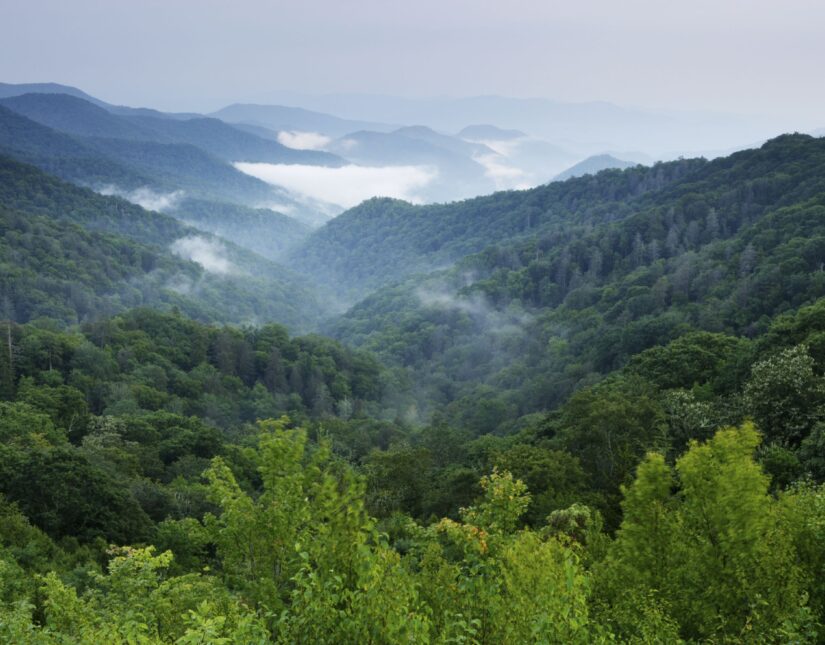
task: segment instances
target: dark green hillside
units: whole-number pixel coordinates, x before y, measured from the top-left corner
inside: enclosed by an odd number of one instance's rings
[[[152,142],[117,139],[100,139],[86,138],[83,142],[103,155],[124,164],[153,179],[155,184],[171,184],[201,198],[220,199],[242,203],[255,203],[271,201],[279,194],[277,190],[260,180],[245,174],[226,163],[196,147],[188,144],[171,143],[167,144]]]
[[[123,308],[149,304],[161,306],[181,303],[181,299],[166,286],[173,281],[197,281],[202,271],[193,263],[184,261],[159,248],[136,243],[123,237],[90,232],[74,224],[0,207],[0,297],[8,311],[5,315],[22,322],[38,318],[49,318],[65,323],[75,323],[107,316]]]
[[[150,141],[133,141],[125,139],[100,139],[71,136],[46,127],[12,111],[0,106],[0,151],[18,160],[33,164],[49,173],[75,183],[96,188],[111,187],[125,191],[148,187],[160,192],[185,190],[190,194],[222,199],[258,202],[278,199],[283,201],[279,192],[262,182],[240,172],[230,165],[193,146],[186,144],[163,144]]]
[[[381,368],[371,357],[349,350],[332,341],[312,336],[291,338],[284,327],[271,324],[254,329],[205,326],[180,315],[139,309],[66,333],[46,323],[5,326],[0,365],[0,461],[2,505],[14,501],[36,525],[54,537],[72,536],[85,542],[97,538],[125,542],[152,535],[154,525],[173,515],[181,518],[211,508],[199,483],[199,474],[217,454],[241,464],[249,463],[239,445],[256,419],[290,414],[297,419],[360,415],[377,408],[382,392]],[[10,369],[7,360],[10,346],[15,360]]]
[[[293,255],[296,265],[324,282],[331,282],[357,296],[415,273],[450,265],[465,256],[511,240],[543,238],[537,251],[541,255],[574,230],[577,238],[589,229],[647,212],[657,231],[638,230],[646,244],[654,241],[660,253],[675,222],[666,218],[669,209],[679,212],[686,200],[704,218],[712,206],[720,212],[715,216],[720,226],[727,226],[726,217],[747,221],[763,213],[768,208],[797,203],[817,194],[818,155],[821,141],[800,135],[776,140],[757,151],[748,151],[710,162],[703,160],[682,160],[620,171],[614,170],[523,191],[505,192],[446,205],[416,206],[393,200],[372,200],[344,213],[314,233]],[[694,245],[704,223],[697,220],[687,232],[693,210],[682,213],[685,229],[677,233]],[[628,253],[637,229],[629,227],[631,238],[622,240],[622,253]],[[611,267],[610,250],[604,266]],[[581,259],[582,271],[586,271],[586,261]]]
[[[683,179],[647,196],[636,208],[633,197],[616,209],[628,214],[620,221],[594,227],[585,222],[550,231],[533,239],[494,247],[461,261],[453,270],[377,292],[352,309],[330,328],[337,337],[380,353],[388,361],[415,369],[426,392],[425,400],[452,404],[452,414],[470,424],[480,408],[488,430],[528,412],[554,407],[574,390],[623,365],[629,356],[695,329],[753,335],[762,332],[771,317],[825,296],[825,141],[797,135],[775,139],[761,148],[704,164]],[[602,173],[594,181],[638,172],[634,170]]]
[[[511,239],[530,238],[543,232],[571,226],[594,226],[627,217],[667,186],[694,172],[706,163],[702,160],[684,160],[647,168],[636,168],[623,172],[616,171],[523,191],[500,192],[492,195],[444,205],[415,206],[397,200],[373,199],[340,215],[317,231],[292,255],[296,266],[325,283],[332,283],[354,297],[412,274],[452,264],[460,258]]]
[[[175,217],[189,223],[196,228],[212,233],[254,252],[263,257],[276,261],[282,259],[287,252],[302,242],[312,232],[309,227],[295,219],[268,209],[254,209],[234,204],[201,200],[185,199],[170,213]]]
[[[102,196],[56,179],[31,166],[0,157],[0,205],[4,210],[5,229],[3,262],[9,267],[2,284],[18,321],[46,315],[65,322],[85,320],[136,305],[177,306],[191,316],[207,321],[244,322],[277,321],[299,330],[314,327],[323,308],[305,280],[260,257],[183,224],[171,217],[145,210],[118,198]],[[220,271],[210,270],[210,260]],[[185,260],[190,259],[207,264],[200,265]]]
[[[0,105],[0,153],[34,165],[45,171],[68,181],[89,185],[117,185],[125,189],[134,189],[151,184],[152,180],[133,169],[104,156],[98,151],[82,143],[78,139],[44,126]]]
[[[30,166],[5,157],[0,157],[0,204],[21,211],[70,221],[88,228],[127,236],[142,242],[157,244],[166,244],[191,230],[171,217],[143,209],[120,198],[99,195],[91,190],[69,184]]]

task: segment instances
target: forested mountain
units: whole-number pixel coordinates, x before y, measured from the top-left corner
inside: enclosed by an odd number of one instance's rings
[[[243,247],[251,250],[261,256],[276,261],[283,259],[288,252],[302,242],[311,232],[311,228],[295,219],[269,209],[254,209],[238,205],[204,200],[184,199],[171,210],[171,214],[201,230],[210,232]]]
[[[197,197],[247,204],[264,204],[282,197],[283,192],[260,180],[246,174],[210,155],[199,148],[188,144],[170,143],[166,144],[147,141],[136,141],[120,139],[84,138],[83,142],[106,157],[133,168],[154,180],[150,186],[173,186]]]
[[[586,201],[532,238],[518,237],[461,260],[453,269],[408,281],[373,293],[327,329],[336,337],[377,352],[384,360],[416,370],[424,401],[449,406],[453,420],[480,414],[488,431],[526,413],[555,406],[582,384],[592,383],[647,347],[668,342],[691,329],[754,335],[764,330],[770,317],[825,295],[823,206],[825,195],[825,141],[796,134],[779,138],[758,149],[711,162],[680,162],[693,169],[657,190],[592,207]],[[641,172],[654,177],[658,170],[683,168],[666,164],[647,170],[608,171],[591,178],[573,179],[547,188],[620,186]],[[547,189],[508,196],[535,199]],[[389,217],[374,203],[376,221]],[[396,254],[402,263],[406,257],[400,249]],[[484,229],[477,221],[473,235]]]
[[[409,275],[448,265],[467,255],[478,252],[495,243],[503,243],[510,239],[529,238],[547,230],[570,225],[597,225],[626,217],[654,194],[702,166],[705,160],[685,160],[646,168],[639,168],[542,186],[531,190],[502,192],[452,204],[415,206],[398,200],[373,199],[343,213],[315,232],[292,256],[296,266],[321,281],[334,284],[349,294],[356,296]]]
[[[75,138],[37,123],[0,105],[0,151],[10,157],[33,164],[49,173],[75,183],[90,185],[116,184],[125,189],[133,189],[154,183],[147,177],[142,175],[136,170],[108,158]],[[169,188],[167,184],[161,183],[162,187]]]
[[[145,140],[154,140],[153,134],[150,130],[112,113],[86,100],[65,94],[32,93],[1,99],[0,104],[13,111],[50,128],[70,134],[80,136]]]
[[[150,212],[116,197],[106,197],[55,179],[30,166],[0,156],[0,203],[2,207],[2,292],[13,318],[21,322],[44,316],[67,322],[90,320],[135,305],[176,306],[194,318],[232,322],[279,321],[299,330],[315,325],[323,309],[306,282],[285,269],[162,214]]]

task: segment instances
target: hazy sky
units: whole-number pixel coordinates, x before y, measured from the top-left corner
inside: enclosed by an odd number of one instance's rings
[[[362,92],[413,96],[493,94],[544,97],[568,101],[599,100],[648,107],[681,107],[793,116],[810,125],[825,125],[825,1],[821,0],[521,0],[233,0],[0,0],[0,80],[8,82],[54,81],[75,85],[110,102],[175,110],[211,110],[233,101],[265,101],[271,89],[313,93]]]

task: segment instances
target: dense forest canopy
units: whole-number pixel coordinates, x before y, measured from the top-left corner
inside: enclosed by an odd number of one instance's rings
[[[117,197],[103,196],[56,179],[31,166],[0,156],[0,224],[4,233],[0,263],[5,269],[0,278],[0,296],[14,313],[13,320],[23,322],[43,316],[71,323],[93,320],[133,306],[152,305],[167,309],[173,306],[200,320],[242,323],[277,321],[302,331],[315,327],[325,308],[309,281],[243,248],[185,224],[170,216],[146,210]],[[298,223],[288,229],[302,229]]]
[[[128,112],[82,99],[45,94],[3,99],[0,114],[0,288],[0,641],[12,643],[528,643],[825,642],[825,140],[790,134],[731,156],[638,166],[449,204],[416,206],[396,200],[371,199],[314,231],[288,216],[243,201],[266,186],[229,171],[239,148],[260,155],[282,154],[279,144],[213,119]],[[164,215],[90,189],[91,179],[109,177],[127,187],[186,188],[192,194]],[[339,160],[321,153],[295,156],[334,166]]]

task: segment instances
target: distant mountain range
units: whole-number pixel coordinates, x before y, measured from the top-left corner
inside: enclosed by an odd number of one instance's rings
[[[319,133],[333,137],[339,137],[352,132],[362,130],[369,130],[381,132],[388,132],[399,127],[375,122],[344,119],[327,114],[300,108],[275,105],[233,104],[209,115],[228,122],[262,127],[277,131],[302,131]]]
[[[0,99],[0,104],[39,123],[70,134],[87,137],[123,139],[167,144],[172,143],[194,145],[226,161],[244,161],[276,163],[299,163],[315,165],[342,165],[344,161],[328,153],[291,149],[279,143],[234,128],[215,118],[170,119],[155,116],[114,114],[84,99],[64,94],[39,94],[35,93]]]
[[[286,191],[243,173],[231,164],[237,160],[254,160],[272,163],[298,163],[310,165],[339,166],[346,162],[330,153],[298,150],[232,127],[217,119],[205,118],[177,119],[133,114],[115,114],[101,107],[102,102],[80,98],[78,89],[71,94],[29,93],[0,99],[0,151],[75,183],[126,196],[142,188],[158,194],[176,194],[190,198],[222,201],[250,207],[272,207],[289,210],[291,214],[315,222],[325,210],[305,198],[297,199]],[[3,91],[10,94],[9,85]]]
[[[111,183],[121,195],[145,185],[156,191],[185,191],[190,198],[224,201],[246,207],[272,207],[316,225],[342,209],[335,194],[325,195],[323,173],[316,173],[313,193],[305,193],[305,185],[234,163],[339,168],[348,165],[417,168],[413,189],[405,177],[396,178],[402,187],[388,189],[390,195],[427,202],[447,202],[504,189],[534,187],[582,159],[581,151],[546,141],[514,128],[503,128],[493,122],[469,119],[484,114],[479,105],[505,105],[498,100],[449,102],[462,115],[461,127],[439,128],[426,125],[397,126],[395,120],[346,118],[304,108],[275,105],[233,104],[206,117],[194,114],[169,114],[150,109],[110,105],[74,87],[47,83],[0,86],[0,105],[53,131],[33,137],[47,147],[60,146],[62,154],[31,150],[33,136],[15,136],[7,123],[0,147],[69,180],[95,186]],[[422,108],[421,121],[398,109],[393,114],[410,117],[407,123],[425,123],[435,104],[425,102],[404,105]],[[370,173],[359,176],[369,197]],[[378,182],[374,194],[387,190]],[[32,124],[14,126],[29,132]],[[71,135],[59,142],[54,135]],[[345,111],[350,102],[344,100],[340,108]]]
[[[641,150],[657,158],[672,158],[731,148],[740,148],[780,133],[784,129],[762,119],[708,112],[628,108],[601,101],[572,103],[536,98],[515,98],[496,96],[416,98],[363,94],[308,95],[285,92],[271,92],[271,102],[299,106],[307,109],[333,113],[343,118],[357,118],[382,123],[419,123],[444,132],[457,132],[471,124],[493,124],[499,128],[520,130],[530,135],[570,149],[582,157],[610,150]]]

